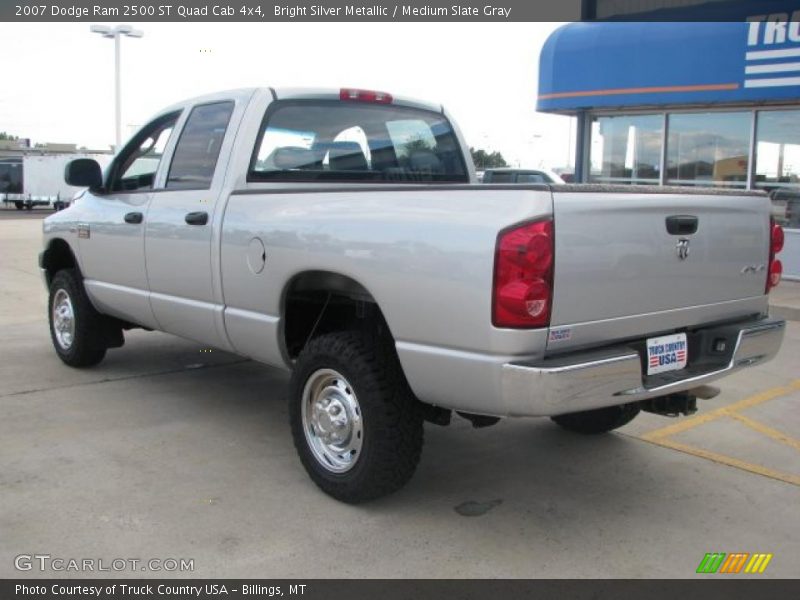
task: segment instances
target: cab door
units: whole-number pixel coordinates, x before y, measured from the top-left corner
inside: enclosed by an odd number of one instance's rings
[[[162,184],[153,194],[145,220],[145,253],[152,311],[160,330],[221,348],[229,349],[222,321],[223,302],[219,277],[218,261],[213,249],[217,247],[218,223],[222,219],[223,203],[219,201],[236,127],[244,108],[245,98],[222,97],[191,107],[176,143]]]
[[[136,134],[114,159],[107,172],[103,190],[98,192],[86,191],[81,201],[81,222],[76,224],[84,285],[94,305],[102,312],[145,327],[156,328],[156,324],[149,300],[149,292],[145,266],[144,219],[164,151],[182,111],[178,110],[159,116]]]

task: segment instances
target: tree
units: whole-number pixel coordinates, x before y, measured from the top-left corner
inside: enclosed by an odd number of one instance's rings
[[[502,154],[498,151],[494,151],[490,153],[482,149],[476,149],[470,146],[470,152],[476,169],[481,170],[492,168],[508,167],[508,165]]]
[[[399,157],[407,157],[416,152],[423,151],[433,151],[433,146],[427,141],[420,136],[416,136],[406,141],[396,149],[396,152]]]
[[[0,131],[0,141],[15,141],[19,139],[18,136],[11,135],[4,131]]]

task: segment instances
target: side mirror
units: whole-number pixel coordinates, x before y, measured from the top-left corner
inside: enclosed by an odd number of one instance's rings
[[[71,160],[66,166],[64,177],[66,183],[71,186],[80,187],[87,187],[90,189],[100,189],[103,185],[101,168],[96,160],[85,158]]]

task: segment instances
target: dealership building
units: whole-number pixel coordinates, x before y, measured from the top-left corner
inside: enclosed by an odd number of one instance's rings
[[[800,21],[800,12],[792,20],[793,7],[800,11],[800,1],[790,2],[736,2],[741,19],[724,21],[646,22],[635,14],[623,15],[621,20],[573,22],[555,31],[545,44],[540,59],[538,111],[577,116],[575,180],[595,183],[713,187],[770,191],[776,216],[786,230],[786,244],[781,256],[785,278],[800,280]],[[704,12],[713,6],[730,10],[729,3],[703,3]],[[693,9],[684,7],[676,19],[691,19]],[[596,10],[610,3],[590,3]],[[615,20],[619,15],[601,15]]]

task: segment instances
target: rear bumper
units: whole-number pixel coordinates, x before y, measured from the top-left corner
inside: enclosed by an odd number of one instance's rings
[[[630,346],[621,346],[597,351],[571,354],[534,363],[514,362],[504,364],[502,368],[502,386],[503,402],[508,414],[516,416],[547,416],[589,410],[662,396],[696,388],[744,368],[762,363],[774,357],[781,345],[785,329],[785,320],[766,318],[737,325],[705,329],[702,334],[712,339],[717,333],[736,340],[730,357],[722,363],[692,366],[691,362],[685,370],[672,372],[668,378],[647,378],[643,374],[640,352]]]

